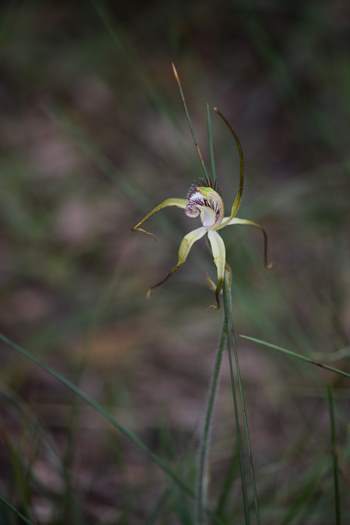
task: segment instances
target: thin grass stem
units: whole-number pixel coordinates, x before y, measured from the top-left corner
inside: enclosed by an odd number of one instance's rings
[[[104,419],[108,422],[131,442],[140,450],[144,452],[162,471],[186,494],[191,497],[194,497],[194,493],[191,488],[185,484],[165,461],[149,449],[145,443],[134,433],[119,423],[112,414],[99,403],[80,389],[65,377],[54,369],[43,363],[30,352],[0,333],[0,341],[1,341],[53,377],[76,395],[92,408]]]
[[[339,484],[339,469],[338,465],[337,442],[336,428],[335,417],[335,412],[333,394],[331,386],[328,386],[327,391],[328,402],[330,423],[331,433],[331,446],[333,469],[334,491],[335,513],[335,521],[336,525],[341,525],[342,520],[341,517],[340,491]]]
[[[239,415],[239,410],[236,390],[232,354],[232,348],[233,344],[232,337],[232,332],[230,326],[229,313],[230,305],[229,307],[228,295],[231,294],[231,284],[227,284],[228,277],[225,271],[225,279],[223,292],[224,296],[224,310],[227,339],[227,349],[230,372],[232,397],[234,408],[234,413],[237,436],[237,446],[239,454],[239,461],[241,481],[241,485],[245,523],[246,525],[250,525],[250,521],[248,497],[248,486],[244,461],[244,456],[241,426]]]
[[[211,110],[211,109],[208,103],[207,106],[207,123],[208,133],[209,155],[211,171],[211,175],[214,188],[215,188],[217,179],[216,172],[215,151],[214,151],[213,128]]]
[[[4,496],[0,495],[0,502],[14,514],[24,523],[28,524],[29,525],[34,525],[32,521],[21,513],[18,509],[7,500]]]
[[[231,492],[232,486],[236,477],[237,471],[239,467],[239,452],[237,446],[235,446],[233,452],[229,465],[226,476],[223,483],[221,492],[218,498],[217,503],[215,510],[215,516],[222,518],[224,518],[224,514],[227,504],[229,496]]]
[[[237,339],[235,335],[232,300],[231,279],[231,271],[227,264],[225,273],[224,292],[224,308],[227,331],[227,346],[231,383],[231,387],[234,406],[237,435],[239,446],[243,504],[246,524],[250,525],[250,497],[249,488],[251,483],[253,488],[253,501],[256,524],[260,525],[260,514],[257,490],[255,468],[250,436],[248,420],[246,399],[241,375],[237,350]]]
[[[187,104],[183,89],[181,80],[175,65],[176,64],[172,63],[172,68],[175,79],[177,83],[180,95],[188,124],[194,145],[202,168],[205,180],[210,187],[210,179],[202,153],[194,128]]]
[[[282,347],[257,338],[244,335],[240,334],[240,338],[251,341],[266,347],[288,355],[290,357],[295,358],[314,365],[346,377],[350,379],[350,373],[344,371],[340,369],[327,365],[307,356],[300,354]]]
[[[208,399],[206,407],[203,429],[200,443],[198,460],[197,475],[196,494],[195,521],[196,525],[204,525],[207,521],[207,515],[206,510],[208,506],[209,463],[209,455],[214,408],[219,381],[222,360],[226,337],[225,325],[223,325],[218,348],[216,354],[208,392]]]
[[[167,489],[163,491],[163,492],[159,498],[156,502],[154,506],[146,520],[145,525],[155,525],[157,522],[171,494],[171,488],[168,487]]]

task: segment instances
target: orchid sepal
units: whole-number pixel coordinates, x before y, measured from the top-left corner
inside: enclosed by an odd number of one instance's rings
[[[152,216],[164,208],[174,206],[185,210],[187,203],[187,199],[179,198],[167,198],[160,203],[156,206],[141,219],[136,225],[132,227],[132,231],[138,231],[146,234],[155,238],[157,237],[152,233],[140,227],[145,222]]]
[[[268,236],[266,231],[264,227],[258,223],[254,221],[248,219],[244,219],[235,217],[236,218],[225,217],[221,224],[217,229],[219,230],[227,226],[232,225],[245,225],[253,227],[258,229],[262,232],[264,240],[264,264],[266,269],[272,269],[272,263],[268,261]]]
[[[202,227],[193,230],[184,236],[180,244],[178,251],[178,259],[177,263],[163,279],[151,287],[147,292],[147,297],[150,297],[153,289],[160,286],[166,282],[173,274],[177,272],[186,261],[189,254],[194,243],[201,239],[207,232],[206,228]]]
[[[245,172],[245,163],[243,149],[238,135],[226,118],[217,107],[213,107],[215,112],[222,120],[233,136],[238,153],[239,157],[239,188],[237,193],[234,198],[231,209],[230,218],[234,218],[237,215],[240,208],[244,187],[245,179],[244,170]]]

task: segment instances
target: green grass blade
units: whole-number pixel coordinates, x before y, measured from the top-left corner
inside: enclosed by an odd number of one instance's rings
[[[29,525],[34,525],[32,521],[21,513],[18,509],[9,502],[4,496],[0,495],[0,502],[6,507],[20,519],[23,523],[27,523]]]
[[[239,410],[236,391],[232,355],[231,346],[229,342],[227,347],[228,353],[231,382],[232,396],[234,407],[234,413],[237,436],[237,446],[239,454],[240,475],[241,479],[241,487],[242,493],[243,507],[245,519],[245,524],[249,525],[250,523],[249,504],[248,499],[248,485],[244,454],[243,445],[241,426],[239,415]]]
[[[146,72],[144,62],[135,45],[130,38],[130,34],[124,29],[123,25],[116,20],[112,13],[112,7],[108,7],[107,3],[100,0],[91,0],[91,4],[107,33],[116,52],[117,66],[123,69],[126,73],[131,75],[131,81],[133,81],[139,86],[141,86],[154,106],[160,109],[162,113],[170,116],[170,112],[166,102],[153,81],[151,75]]]
[[[232,486],[235,480],[239,466],[239,457],[237,447],[235,447],[230,462],[225,479],[224,479],[221,491],[218,498],[217,503],[215,510],[215,516],[223,519],[229,496],[232,489]]]
[[[145,522],[145,525],[156,525],[163,509],[171,495],[171,489],[167,488],[161,495],[156,502],[151,512],[147,518]]]
[[[30,472],[27,476],[25,461],[21,450],[18,446],[18,442],[14,443],[13,439],[5,435],[5,440],[7,443],[9,463],[11,467],[11,471],[15,488],[16,486],[17,500],[18,504],[28,517],[28,519],[32,519],[31,507],[32,491],[32,486],[30,478]]]
[[[331,386],[328,386],[327,391],[328,402],[330,423],[331,431],[331,446],[332,456],[333,470],[334,488],[335,510],[335,521],[336,525],[341,525],[342,520],[341,517],[340,492],[339,483],[339,470],[338,465],[337,442],[335,416],[334,401],[333,394]]]
[[[100,416],[108,422],[131,442],[139,449],[145,453],[166,475],[175,482],[178,487],[189,496],[194,497],[194,493],[177,475],[168,464],[151,451],[143,441],[134,433],[123,426],[101,405],[95,400],[81,390],[75,385],[61,374],[42,362],[29,351],[12,341],[4,335],[0,334],[0,340],[7,345],[56,379],[95,410]]]
[[[347,346],[327,354],[321,353],[312,353],[312,358],[316,360],[320,359],[324,360],[328,362],[335,362],[341,360],[350,356],[350,347],[348,346]]]
[[[240,338],[251,341],[266,347],[277,351],[283,353],[288,356],[294,358],[304,361],[319,367],[341,375],[345,377],[350,378],[350,373],[344,371],[340,369],[333,367],[309,357],[295,352],[284,348],[278,345],[256,338],[240,334]]]
[[[214,187],[217,179],[216,172],[215,154],[214,150],[213,129],[211,110],[211,109],[208,103],[207,106],[207,121],[208,133],[209,155],[211,170],[211,174]]]
[[[214,365],[210,382],[202,435],[199,450],[197,478],[196,495],[196,501],[195,524],[200,525],[206,522],[206,509],[208,505],[207,497],[209,480],[209,454],[213,416],[222,360],[226,339],[226,334],[225,325],[223,325],[218,348],[216,353]]]
[[[309,506],[313,502],[319,488],[323,476],[326,470],[318,467],[309,476],[304,475],[304,480],[300,483],[302,487],[298,487],[298,492],[294,496],[292,501],[286,501],[285,506],[288,510],[283,520],[281,520],[281,525],[296,525],[300,523],[305,523],[305,521],[300,519],[307,514],[307,510]]]

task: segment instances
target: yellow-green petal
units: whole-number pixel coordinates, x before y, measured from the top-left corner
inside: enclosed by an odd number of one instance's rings
[[[268,238],[266,230],[258,223],[251,220],[238,218],[234,218],[226,217],[223,221],[219,229],[223,228],[223,227],[231,225],[245,225],[254,227],[258,229],[262,232],[264,239],[264,263],[266,268],[269,269],[272,267],[272,264],[268,262]]]
[[[204,236],[207,230],[203,227],[199,227],[185,235],[180,244],[178,254],[178,258],[177,267],[181,266],[185,262],[194,243]]]
[[[215,231],[209,231],[208,236],[213,254],[214,262],[216,266],[217,270],[217,279],[216,292],[215,290],[217,304],[219,307],[219,294],[223,286],[224,280],[225,267],[226,259],[226,251],[224,242],[220,235]]]
[[[207,231],[203,226],[192,231],[185,235],[180,244],[178,252],[178,259],[177,263],[163,279],[148,290],[148,295],[150,295],[151,291],[155,288],[165,283],[185,262],[187,258],[194,243],[200,239],[205,235]]]
[[[147,221],[153,215],[164,208],[173,206],[185,209],[187,204],[187,200],[182,198],[167,198],[156,206],[141,219],[132,229],[134,231],[139,231],[144,233],[148,235],[154,236],[155,235],[140,227],[143,223]]]

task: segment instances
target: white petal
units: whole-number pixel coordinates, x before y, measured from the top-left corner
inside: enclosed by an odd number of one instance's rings
[[[225,267],[226,259],[226,251],[224,242],[220,235],[215,231],[209,231],[208,236],[211,246],[215,264],[217,268],[217,276],[218,278],[217,289],[222,287],[224,278]]]

